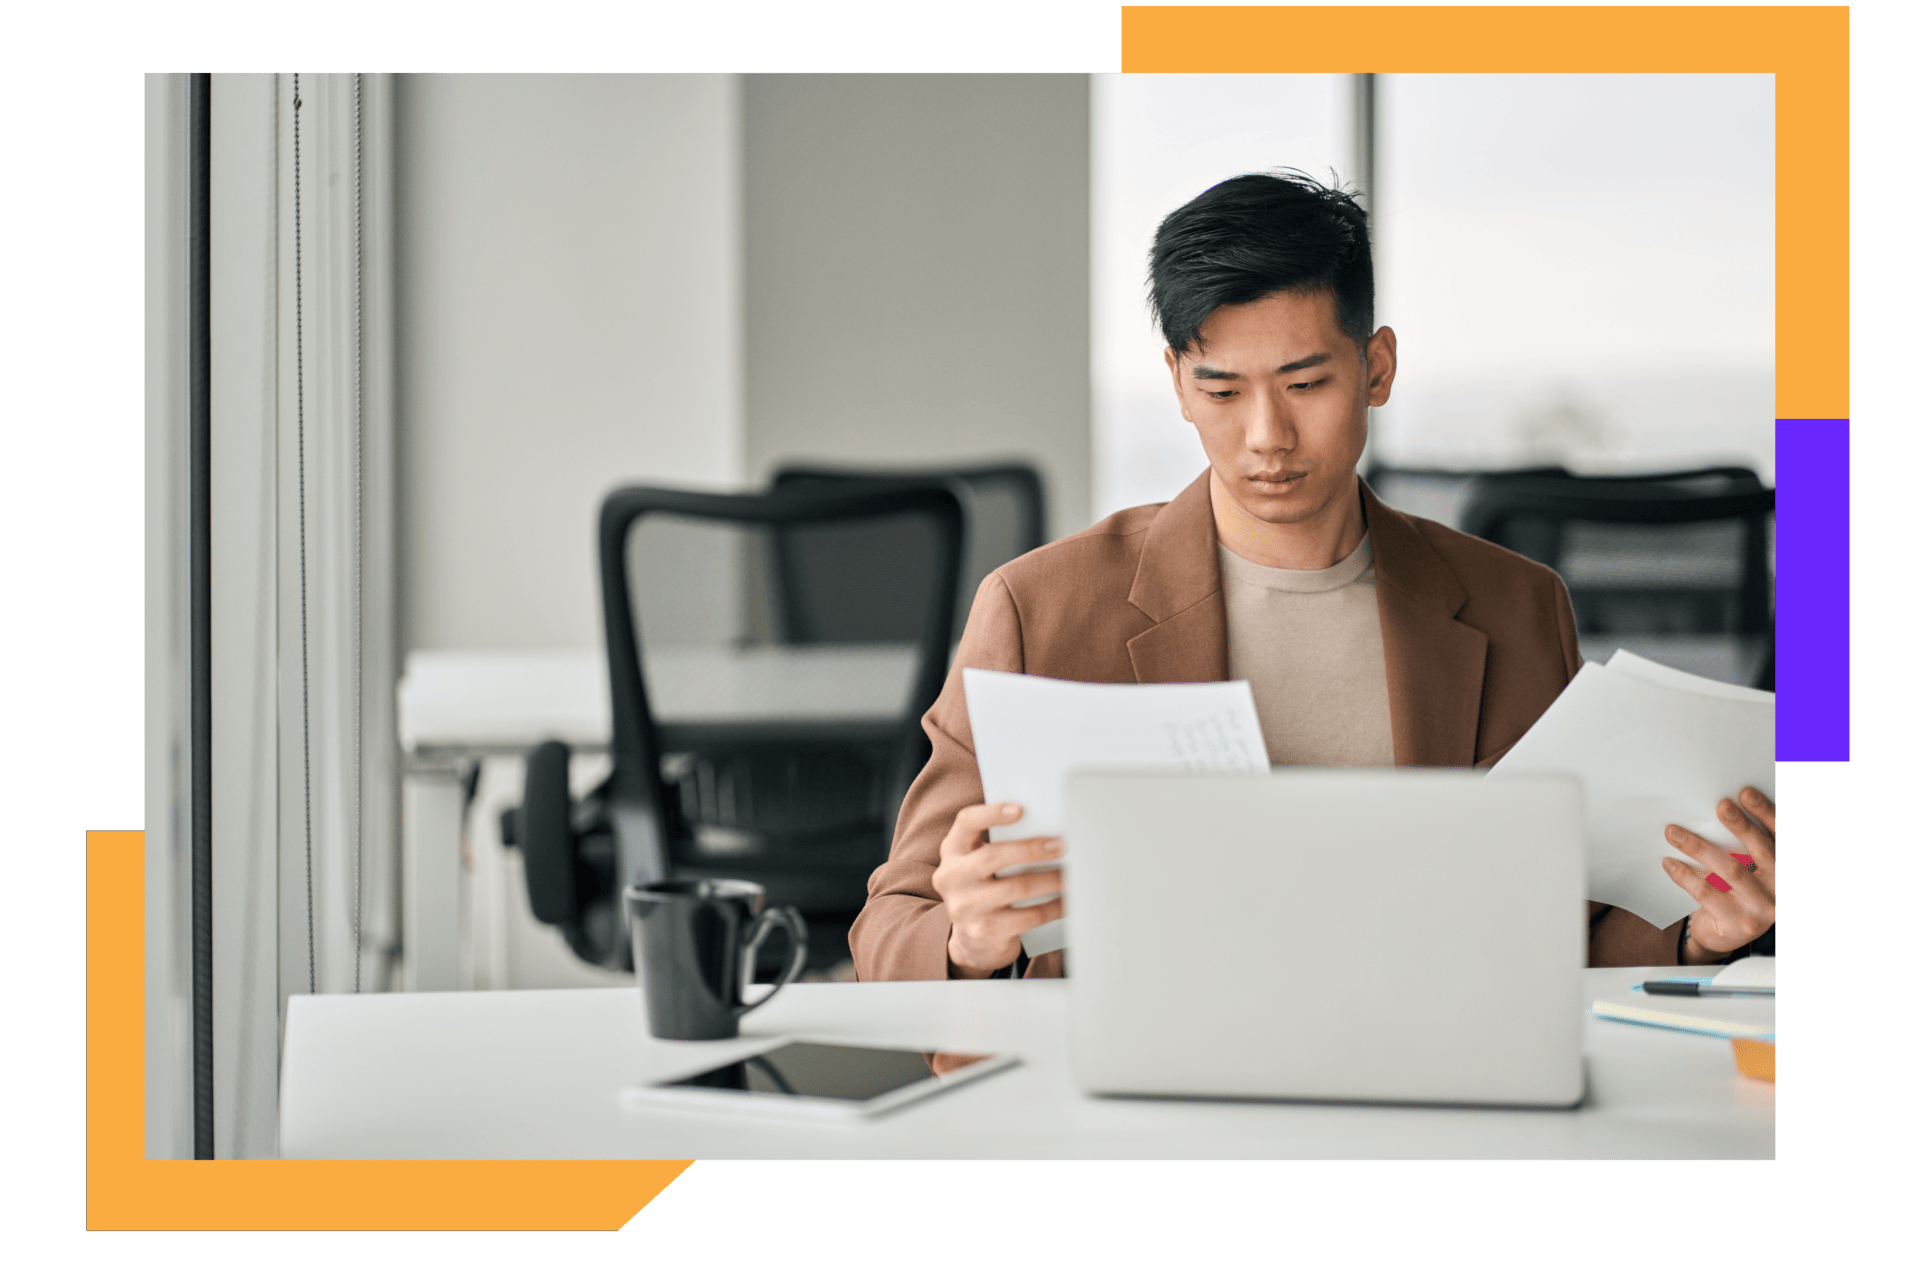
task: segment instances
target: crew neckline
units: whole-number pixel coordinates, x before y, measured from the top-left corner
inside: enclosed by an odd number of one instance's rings
[[[1218,546],[1222,573],[1239,581],[1268,589],[1298,593],[1316,593],[1337,590],[1358,581],[1372,566],[1370,534],[1365,534],[1353,552],[1333,565],[1319,570],[1297,570],[1261,565],[1238,555],[1223,545]]]

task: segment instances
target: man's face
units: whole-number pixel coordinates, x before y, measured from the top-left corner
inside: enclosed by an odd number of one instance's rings
[[[1352,491],[1356,466],[1366,439],[1366,409],[1387,402],[1395,366],[1395,336],[1384,326],[1370,338],[1364,362],[1357,344],[1340,330],[1332,292],[1274,293],[1248,304],[1218,308],[1202,324],[1199,342],[1185,354],[1165,353],[1184,417],[1195,426],[1220,487],[1245,513],[1265,523],[1288,524],[1309,520],[1333,507]]]

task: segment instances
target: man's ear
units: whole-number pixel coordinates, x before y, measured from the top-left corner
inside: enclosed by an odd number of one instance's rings
[[[1170,346],[1164,349],[1164,358],[1172,379],[1177,401],[1183,418],[1191,423],[1192,417],[1188,409],[1180,378],[1179,357]]]
[[[1388,402],[1397,367],[1397,337],[1389,327],[1381,326],[1370,338],[1366,347],[1366,368],[1368,379],[1368,407],[1378,407]]]

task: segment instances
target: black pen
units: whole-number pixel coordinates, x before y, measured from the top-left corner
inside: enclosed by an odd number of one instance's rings
[[[1643,990],[1646,994],[1684,996],[1742,996],[1775,997],[1775,991],[1770,988],[1713,985],[1707,982],[1650,980],[1643,983]]]

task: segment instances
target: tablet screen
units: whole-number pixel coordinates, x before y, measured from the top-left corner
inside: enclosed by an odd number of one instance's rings
[[[794,1041],[699,1074],[662,1083],[661,1088],[697,1088],[745,1094],[769,1094],[865,1103],[929,1078],[950,1074],[965,1066],[984,1061],[988,1055],[894,1049]]]

